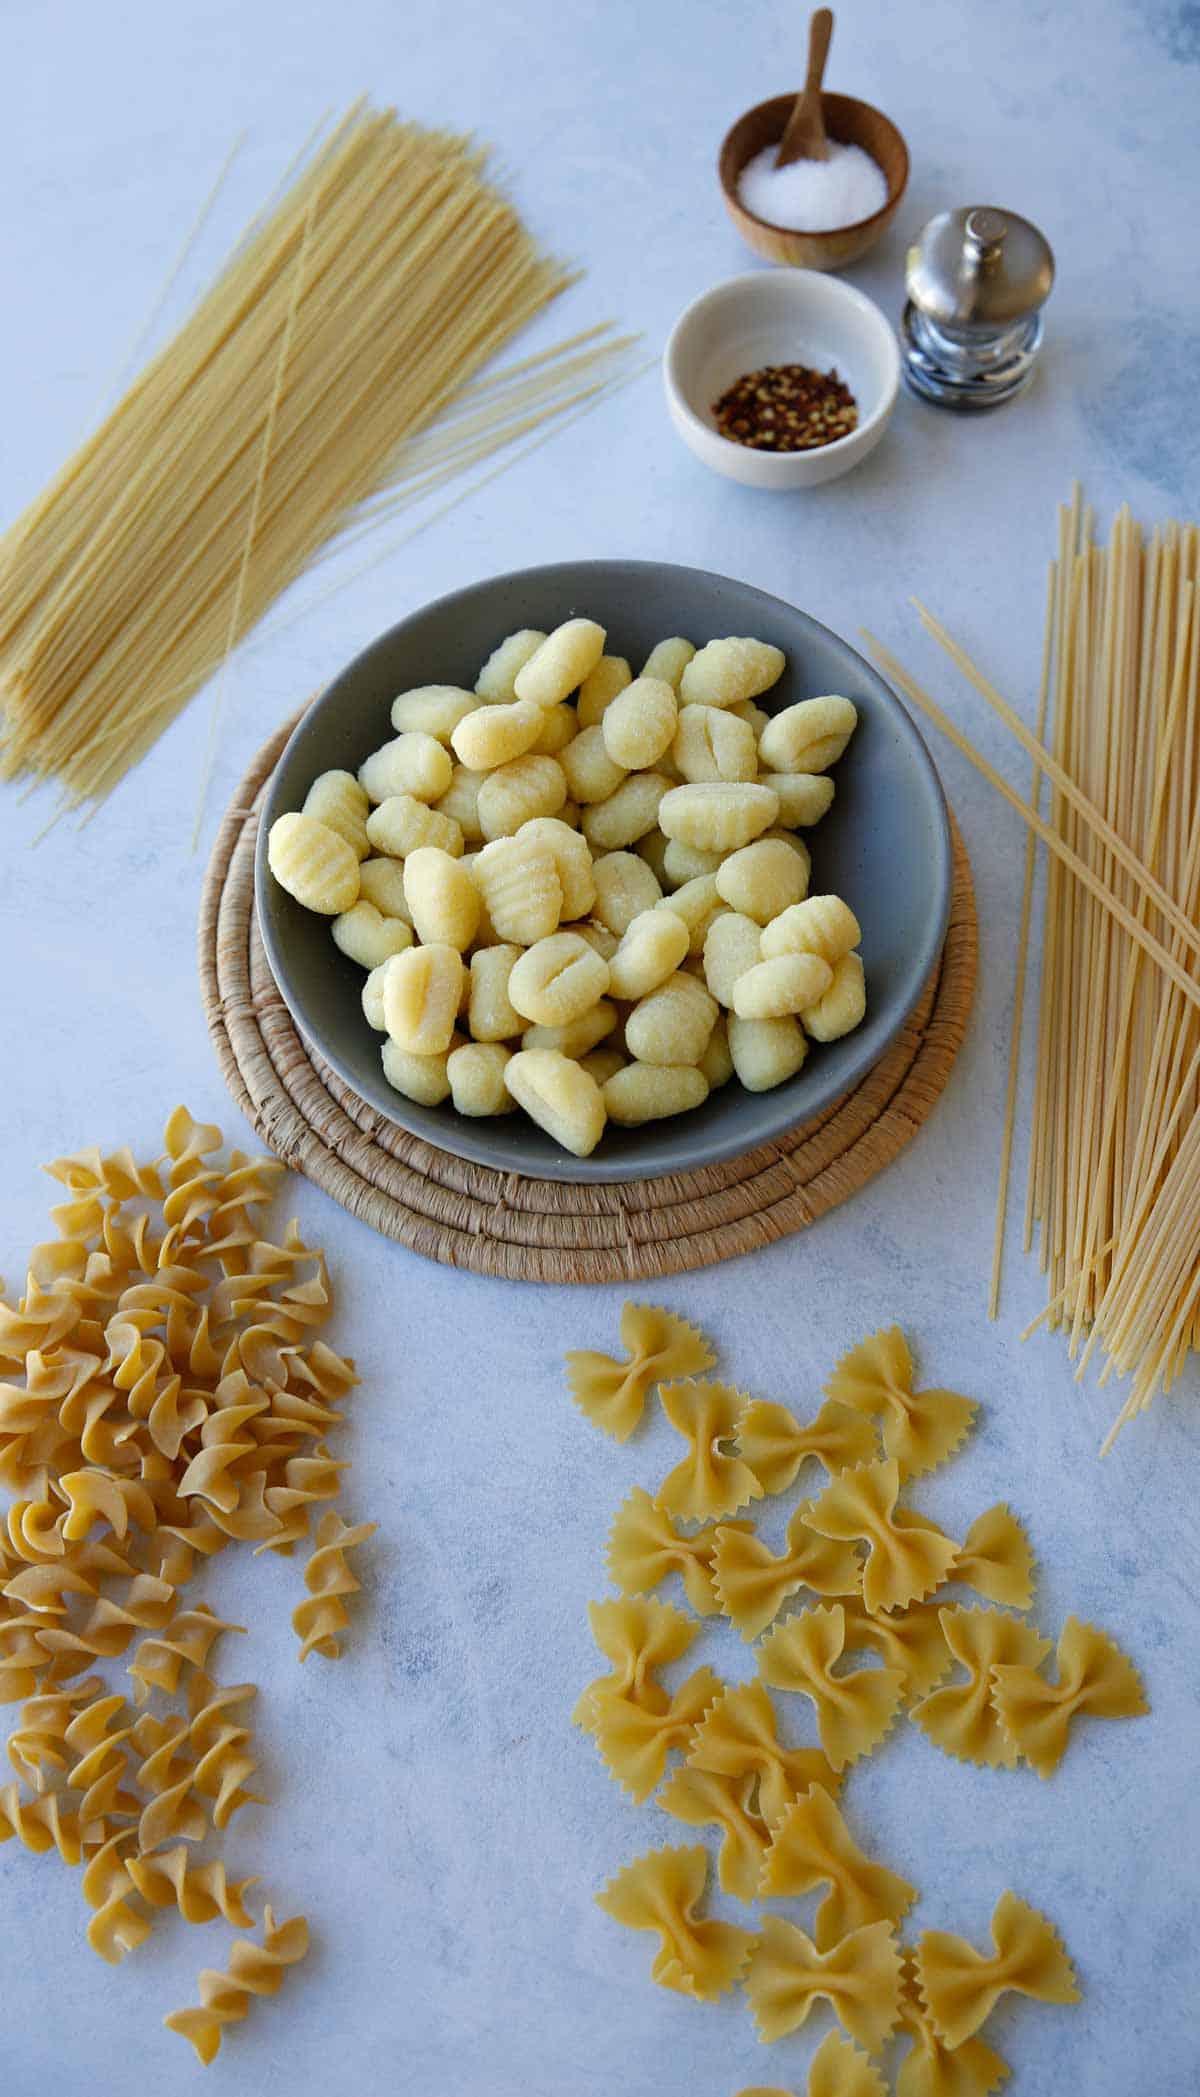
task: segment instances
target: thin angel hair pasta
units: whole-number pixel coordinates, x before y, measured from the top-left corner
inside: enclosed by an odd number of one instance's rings
[[[874,1427],[861,1412],[834,1399],[827,1399],[811,1422],[802,1426],[788,1408],[772,1401],[752,1400],[738,1422],[738,1449],[768,1495],[783,1493],[793,1484],[803,1464],[811,1458],[819,1462],[830,1475],[871,1460],[877,1454]]]
[[[839,1540],[862,1539],[867,1545],[862,1592],[867,1609],[873,1612],[901,1608],[924,1597],[948,1578],[957,1547],[931,1520],[896,1505],[901,1485],[898,1461],[894,1458],[843,1471],[808,1508],[808,1525],[820,1534]]]
[[[746,1973],[745,1987],[760,2038],[768,2044],[802,2027],[818,2000],[827,2001],[847,2034],[869,2053],[880,2051],[898,2022],[901,1975],[901,1960],[894,1929],[887,1921],[863,1925],[823,1953],[802,1930],[776,1916],[766,1917]]]
[[[700,1770],[686,1765],[675,1770],[657,1795],[656,1804],[672,1817],[688,1825],[716,1828],[722,1837],[718,1853],[718,1881],[723,1891],[749,1903],[758,1899],[762,1867],[770,1842],[770,1829],[751,1804],[756,1782],[752,1773],[735,1776]]]
[[[648,1592],[673,1573],[679,1573],[689,1605],[700,1617],[719,1614],[721,1606],[713,1581],[713,1555],[718,1534],[732,1530],[749,1530],[749,1523],[734,1521],[707,1524],[692,1534],[685,1534],[668,1514],[656,1507],[649,1493],[635,1485],[616,1513],[610,1532],[607,1559],[611,1579],[625,1594],[636,1595]]]
[[[835,1796],[842,1780],[822,1751],[808,1747],[788,1748],[778,1738],[776,1709],[761,1680],[727,1689],[709,1708],[697,1729],[687,1757],[688,1767],[734,1778],[752,1776],[758,1779],[758,1812],[769,1827],[775,1824],[791,1801],[819,1783]]]
[[[912,2036],[910,2050],[900,2065],[896,2083],[896,2097],[990,2097],[1010,2075],[1008,2063],[979,2037],[970,2037],[954,2048],[947,2047],[937,2032],[918,1990],[913,1954],[905,1955],[900,2014],[901,2031]]]
[[[999,1665],[1021,1664],[1032,1667],[1050,1651],[1050,1643],[1028,1622],[997,1609],[954,1607],[938,1611],[945,1644],[954,1661],[965,1671],[966,1680],[937,1687],[912,1707],[911,1716],[934,1743],[957,1758],[991,1766],[1015,1767],[1019,1754],[992,1705],[993,1669]]]
[[[270,1906],[265,1906],[261,1944],[246,1938],[234,1940],[225,1971],[204,1970],[199,1977],[200,2006],[170,2013],[163,2019],[166,2027],[189,2040],[203,2065],[209,2065],[220,2050],[225,2027],[246,2017],[252,1998],[275,1996],[290,1968],[305,1959],[310,1945],[307,1919],[300,1915],[278,1924]]]
[[[964,1938],[940,1931],[926,1931],[919,1940],[915,1961],[917,1984],[935,2029],[946,2046],[957,2047],[979,2030],[1003,1992],[1015,1992],[1046,2003],[1071,2004],[1081,1999],[1074,1972],[1062,1942],[1049,1919],[1008,1890],[999,1899],[991,1920],[992,1952],[980,1953]]]
[[[801,1501],[795,1509],[788,1526],[786,1548],[777,1557],[755,1534],[733,1528],[718,1528],[713,1557],[713,1577],[723,1612],[736,1626],[744,1639],[752,1640],[772,1622],[789,1597],[803,1585],[823,1595],[857,1595],[861,1582],[861,1566],[854,1547],[816,1536],[806,1525],[807,1504]]]
[[[905,1478],[922,1474],[943,1462],[960,1446],[977,1412],[976,1402],[961,1394],[936,1388],[914,1393],[914,1369],[910,1349],[899,1327],[895,1326],[868,1336],[839,1360],[825,1388],[827,1396],[851,1406],[880,1423],[885,1455],[896,1459]]]
[[[706,1886],[708,1859],[703,1846],[685,1846],[648,1852],[631,1863],[595,1896],[599,1906],[624,1927],[656,1933],[661,1941],[651,1971],[656,1983],[700,2000],[713,2001],[735,1984],[745,1969],[755,1942],[752,1932],[697,1914]]]
[[[1055,1659],[1058,1680],[1051,1681],[1039,1672],[1040,1654],[994,1661],[991,1669],[992,1704],[1003,1733],[1015,1753],[1024,1757],[1044,1780],[1052,1774],[1063,1758],[1075,1718],[1081,1714],[1110,1719],[1143,1715],[1150,1709],[1136,1671],[1126,1656],[1106,1633],[1072,1616],[1067,1618],[1059,1637]]]
[[[655,1504],[669,1513],[689,1519],[704,1520],[736,1512],[747,1503],[761,1497],[762,1489],[750,1468],[730,1449],[746,1397],[730,1385],[693,1379],[660,1385],[660,1403],[669,1422],[689,1443],[689,1452],[663,1481],[655,1496]]]
[[[868,1858],[853,1839],[838,1806],[821,1785],[814,1785],[805,1795],[788,1806],[774,1830],[763,1863],[759,1891],[763,1900],[806,1895],[823,1885],[829,1888],[814,1917],[815,1941],[819,1949],[828,1950],[850,1932],[866,1923],[884,1920],[898,1925],[918,1897],[916,1889],[890,1870]]]
[[[904,1690],[904,1674],[898,1669],[872,1667],[834,1674],[835,1663],[842,1657],[845,1643],[845,1617],[841,1605],[812,1607],[774,1626],[757,1650],[760,1678],[773,1687],[808,1697],[814,1704],[822,1748],[831,1766],[839,1772],[875,1748],[895,1719]]]

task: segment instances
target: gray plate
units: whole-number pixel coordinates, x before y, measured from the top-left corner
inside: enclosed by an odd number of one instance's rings
[[[443,1150],[497,1169],[564,1181],[623,1181],[684,1171],[740,1154],[821,1112],[877,1064],[913,1008],[945,940],[952,888],[952,853],[945,799],[926,746],[896,697],[854,649],[806,614],[744,583],[686,567],[628,559],[568,562],[496,576],[436,601],[396,625],[360,654],[303,715],[270,780],[256,847],[256,895],[259,922],[272,972],[300,1031],[355,1092],[389,1119]],[[830,814],[807,837],[813,855],[813,893],[839,892],[861,922],[869,1009],[863,1026],[837,1043],[813,1046],[802,1072],[771,1092],[750,1095],[734,1079],[693,1113],[628,1131],[610,1125],[591,1159],[575,1160],[521,1114],[479,1122],[459,1117],[450,1104],[426,1109],[397,1094],[382,1076],[380,1041],[361,1013],[362,971],[334,947],[326,921],[304,910],[269,876],[266,837],[277,815],[300,808],[311,782],[328,767],[355,770],[391,734],[390,701],[403,689],[435,682],[470,686],[497,641],[519,627],[549,628],[578,613],[605,624],[611,651],[628,656],[636,671],[658,638],[682,633],[699,645],[717,636],[748,634],[780,646],[789,662],[779,685],[757,703],[773,713],[806,696],[838,691],[855,700],[861,725],[835,772],[837,792]]]

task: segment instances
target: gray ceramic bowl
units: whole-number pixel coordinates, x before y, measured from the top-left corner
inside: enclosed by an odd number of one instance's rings
[[[928,750],[900,702],[856,651],[808,615],[744,583],[683,566],[626,560],[591,560],[517,571],[472,585],[416,611],[369,646],[304,713],[270,780],[258,836],[256,895],[259,921],[272,972],[301,1032],[356,1093],[391,1120],[443,1150],[500,1170],[565,1181],[622,1181],[688,1170],[745,1152],[826,1109],[878,1062],[912,1010],[943,945],[951,897],[952,857],[946,806]],[[771,1092],[751,1095],[733,1080],[693,1113],[628,1130],[610,1126],[590,1159],[576,1160],[521,1114],[486,1120],[460,1118],[450,1104],[426,1109],[395,1093],[382,1074],[380,1042],[361,1012],[362,971],[334,947],[327,921],[307,912],[275,883],[266,864],[266,837],[276,816],[300,808],[312,780],[328,767],[353,770],[391,734],[390,703],[405,688],[438,681],[472,687],[479,668],[502,636],[522,626],[547,629],[575,614],[590,615],[608,628],[610,646],[638,667],[659,637],[680,632],[699,645],[714,637],[744,633],[777,644],[789,659],[782,680],[759,704],[774,712],[804,697],[832,691],[850,696],[859,708],[860,726],[836,770],[837,794],[829,815],[807,836],[813,855],[813,892],[839,892],[861,921],[869,1008],[862,1027],[835,1044],[814,1045],[799,1075]]]

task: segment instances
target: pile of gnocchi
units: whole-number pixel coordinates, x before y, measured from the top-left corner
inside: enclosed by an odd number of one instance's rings
[[[861,1024],[866,1004],[857,917],[839,896],[809,893],[810,857],[799,831],[818,823],[834,799],[833,767],[858,724],[854,703],[836,694],[808,698],[770,717],[753,702],[776,684],[786,664],[780,648],[751,638],[660,641],[636,678],[595,621],[574,616],[549,634],[526,629],[506,637],[482,668],[474,691],[438,684],[403,692],[390,709],[394,734],[357,772],[327,771],[314,782],[301,810],[278,817],[267,840],[270,873],[302,906],[331,918],[335,944],[367,972],[361,998],[367,1022],[383,1036],[382,1067],[392,1088],[427,1107],[449,1100],[466,1117],[493,1116],[521,1108],[571,1154],[590,1156],[610,1121],[625,1127],[692,1110],[733,1077],[757,1093],[798,1073],[810,1040],[829,1043]]]

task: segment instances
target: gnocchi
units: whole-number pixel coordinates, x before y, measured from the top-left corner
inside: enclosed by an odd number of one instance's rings
[[[831,772],[858,724],[855,704],[836,693],[796,700],[773,713],[754,703],[777,684],[787,664],[778,647],[750,637],[660,640],[636,677],[626,657],[607,653],[604,626],[573,616],[549,632],[528,628],[506,635],[479,670],[474,687],[429,684],[399,693],[390,708],[392,734],[353,771],[332,769],[315,778],[301,808],[274,821],[266,846],[270,875],[305,907],[330,919],[334,944],[367,972],[360,991],[364,1023],[378,1035],[385,1080],[408,1100],[475,1118],[522,1111],[567,1151],[589,1157],[609,1122],[626,1129],[696,1108],[733,1078],[755,1093],[785,1082],[803,1067],[810,1041],[833,1042],[862,1022],[867,1005],[858,916],[839,895],[809,895],[810,855],[798,832],[818,824],[835,797]]]

